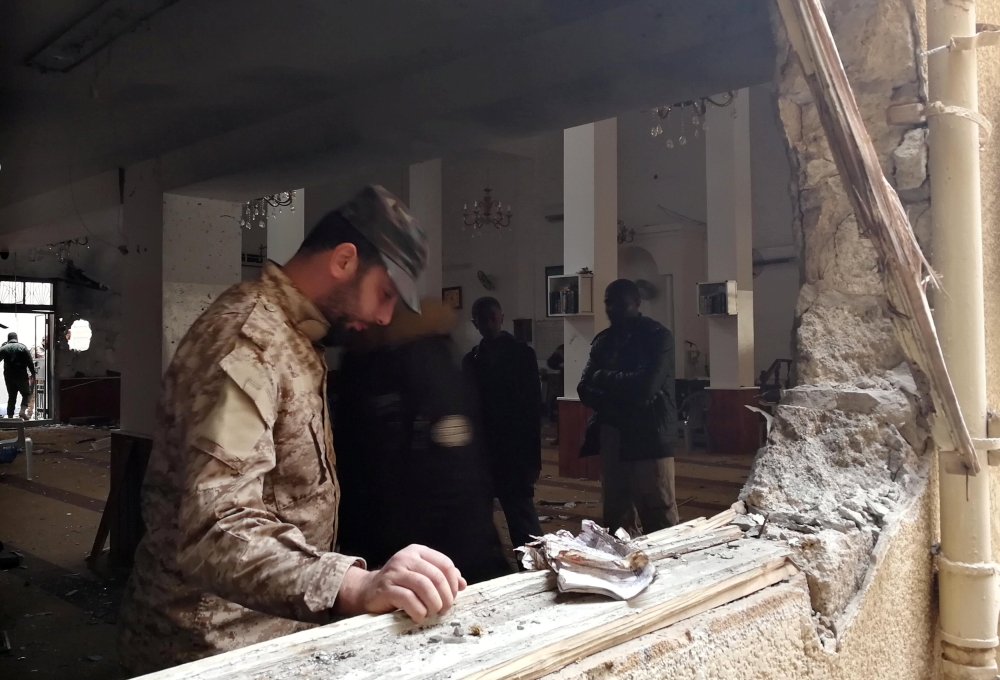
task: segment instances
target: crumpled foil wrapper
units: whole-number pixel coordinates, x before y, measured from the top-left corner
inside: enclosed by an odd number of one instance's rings
[[[576,536],[565,530],[543,536],[525,546],[516,549],[521,555],[522,565],[529,570],[551,569],[557,576],[557,585],[560,592],[570,592],[598,594],[620,600],[628,600],[640,594],[655,579],[656,569],[645,553],[636,548],[625,531],[620,528],[614,536],[591,520],[583,520],[580,534]]]

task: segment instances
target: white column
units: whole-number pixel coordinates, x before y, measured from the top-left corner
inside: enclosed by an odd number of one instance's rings
[[[304,189],[298,189],[292,205],[281,209],[281,213],[267,220],[267,258],[280,265],[286,263],[297,251],[305,237],[305,196]]]
[[[421,297],[440,299],[442,284],[442,159],[436,159],[409,166],[409,196],[408,205],[423,227],[428,240],[428,260],[424,271],[418,281],[418,287]]]
[[[194,322],[223,291],[241,281],[241,254],[242,230],[237,221],[225,217],[239,216],[243,204],[224,201],[167,194],[163,195],[163,274],[162,369],[166,370],[179,343]]]
[[[609,325],[603,304],[603,293],[608,284],[617,278],[617,119],[609,119],[564,130],[564,272],[571,275],[584,266],[594,271],[594,316],[567,317],[564,324],[565,362],[565,393],[567,397],[577,397],[576,387],[590,352],[590,344],[596,334]]]
[[[728,317],[708,317],[711,387],[721,389],[736,389],[754,386],[753,280],[752,273],[752,224],[749,91],[740,90],[732,105],[724,108],[709,106],[707,114],[706,147],[708,260],[708,280],[712,282],[736,280],[738,292],[737,315]]]
[[[126,169],[123,216],[123,229],[129,253],[123,256],[122,306],[127,317],[123,326],[118,360],[121,373],[121,428],[124,432],[151,437],[155,428],[156,406],[160,394],[162,325],[163,194],[160,184],[159,163],[155,159]]]

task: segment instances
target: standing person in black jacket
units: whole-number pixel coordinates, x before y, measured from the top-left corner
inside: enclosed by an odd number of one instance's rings
[[[596,335],[578,390],[581,402],[595,411],[588,424],[580,456],[600,454],[601,458],[604,523],[612,532],[621,526],[634,535],[652,532],[678,523],[674,476],[673,442],[677,428],[677,416],[674,401],[674,343],[672,333],[657,322],[639,314],[640,297],[638,287],[631,280],[619,279],[608,285],[605,295],[606,312],[612,326]],[[635,513],[642,527],[634,526]]]
[[[23,398],[19,415],[21,419],[25,419],[31,396],[36,375],[33,357],[27,347],[19,342],[16,332],[9,332],[8,341],[0,347],[0,360],[4,365],[3,369],[5,384],[8,394],[7,418],[14,418],[14,410],[18,393]]]
[[[505,513],[513,546],[520,547],[541,534],[541,529],[533,501],[535,484],[541,471],[541,389],[537,360],[533,349],[502,330],[503,314],[499,301],[491,297],[482,297],[475,302],[472,309],[473,320],[483,339],[463,360],[463,369],[475,379],[481,401],[484,438],[495,493]]]
[[[456,315],[439,301],[422,300],[421,315],[399,308],[388,327],[373,327],[366,331],[343,357],[335,387],[334,438],[341,491],[339,541],[341,551],[364,558],[371,569],[381,565],[410,543],[424,545],[448,555],[470,584],[511,573],[493,519],[493,502],[485,456],[476,430],[477,400],[473,386],[458,366],[450,336]]]

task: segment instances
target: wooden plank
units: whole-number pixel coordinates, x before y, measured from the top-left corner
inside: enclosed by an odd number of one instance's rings
[[[499,664],[487,670],[462,676],[464,680],[534,680],[582,659],[643,635],[651,633],[753,593],[794,576],[798,570],[783,557],[747,572],[738,574],[670,600],[639,610],[629,616],[614,619],[583,632],[551,643],[511,662]]]
[[[736,527],[726,526],[736,514],[730,510],[713,518],[694,520],[640,539],[655,561],[660,575],[647,592],[627,604],[594,596],[562,595],[554,592],[554,577],[547,572],[516,574],[472,586],[460,596],[455,608],[447,617],[418,626],[402,614],[357,617],[146,676],[151,680],[214,680],[250,677],[298,677],[405,678],[460,677],[497,668],[504,663],[513,663],[543,646],[557,644],[569,626],[581,634],[599,625],[614,626],[617,619],[631,617],[662,603],[662,615],[643,617],[621,627],[614,635],[625,636],[630,626],[639,631],[658,622],[679,620],[698,610],[736,597],[750,586],[759,588],[786,560],[785,548],[763,541],[740,541],[723,545],[742,535]],[[479,621],[487,633],[462,644],[430,643],[429,637],[450,635],[450,620],[463,620],[466,626]],[[339,660],[325,665],[312,659],[321,652]],[[769,576],[756,574],[762,567]],[[678,607],[663,604],[677,600]],[[311,667],[300,673],[301,664]],[[746,575],[733,581],[735,574]]]

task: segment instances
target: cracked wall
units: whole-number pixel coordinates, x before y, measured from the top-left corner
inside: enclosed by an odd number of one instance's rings
[[[779,113],[787,138],[793,171],[790,191],[801,248],[803,284],[796,309],[796,387],[784,393],[767,445],[759,452],[742,497],[750,509],[767,517],[761,536],[786,541],[796,550],[796,562],[806,574],[818,632],[826,647],[835,648],[849,605],[869,576],[873,553],[889,539],[881,537],[917,495],[924,493],[930,463],[926,393],[906,360],[889,321],[874,248],[860,231],[832,157],[813,99],[795,56],[789,52],[783,27],[777,30],[780,48],[776,81]],[[926,252],[930,246],[926,129],[890,125],[886,121],[887,106],[925,101],[925,79],[920,58],[920,18],[910,0],[828,0],[824,5],[850,82],[886,175],[898,191]]]

